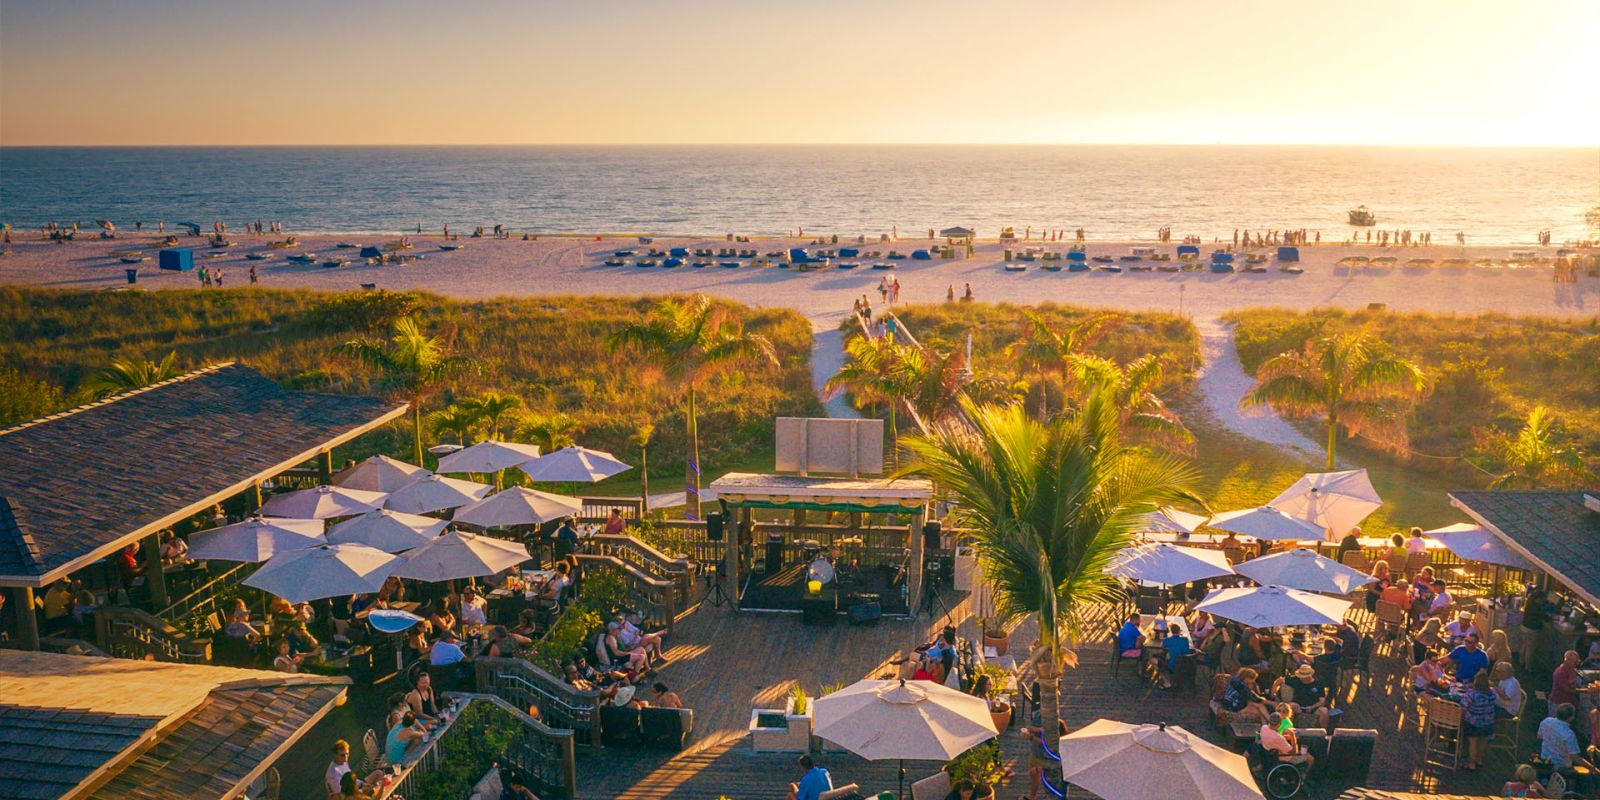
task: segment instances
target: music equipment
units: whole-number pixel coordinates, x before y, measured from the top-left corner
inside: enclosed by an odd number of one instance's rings
[[[765,547],[765,574],[769,576],[777,574],[782,569],[783,561],[783,535],[779,533],[768,534]]]
[[[710,512],[705,515],[705,525],[706,537],[708,541],[718,542],[722,541],[724,533],[725,515],[721,512]]]
[[[924,540],[923,546],[925,550],[933,550],[940,549],[941,543],[942,526],[940,522],[931,520],[924,523],[922,527],[922,533]]]
[[[802,594],[800,603],[803,624],[814,625],[830,625],[834,624],[838,609],[838,593],[834,591],[825,591],[815,596],[808,593]]]
[[[820,556],[813,560],[807,569],[807,581],[814,580],[826,585],[834,581],[836,574],[832,559],[826,556]]]
[[[846,603],[851,625],[874,625],[882,615],[881,603],[879,595],[874,593],[853,593],[847,596]]]

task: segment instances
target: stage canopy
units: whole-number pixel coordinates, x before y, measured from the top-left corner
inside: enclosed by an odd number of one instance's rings
[[[932,496],[932,482],[920,479],[853,478],[739,473],[728,473],[709,486],[719,500],[734,506],[757,508],[910,514],[921,512]]]

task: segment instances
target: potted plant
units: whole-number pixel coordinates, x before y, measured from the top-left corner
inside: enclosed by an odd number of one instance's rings
[[[788,722],[789,730],[797,736],[802,735],[807,737],[808,744],[811,731],[812,714],[811,701],[807,693],[802,686],[796,684],[791,690],[786,700],[785,715]]]
[[[988,677],[982,695],[988,703],[991,715],[997,731],[1004,732],[1009,728],[1013,710],[1009,699],[1006,695],[1006,686],[1011,674],[1006,670],[993,664],[980,664],[972,670],[975,687],[981,678]]]
[[[984,647],[992,649],[996,656],[1005,656],[1008,651],[1010,635],[1003,622],[997,617],[991,615],[982,618],[982,638]]]
[[[991,799],[995,797],[994,789],[1010,776],[999,758],[998,744],[991,742],[970,749],[948,763],[945,768],[952,785],[968,780],[974,786],[973,800]]]

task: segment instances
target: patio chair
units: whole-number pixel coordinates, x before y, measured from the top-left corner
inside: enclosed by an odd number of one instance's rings
[[[1224,550],[1225,557],[1230,565],[1236,565],[1247,559],[1243,547],[1226,547]]]
[[[1423,700],[1426,713],[1426,722],[1424,731],[1425,763],[1447,766],[1453,771],[1459,769],[1462,744],[1462,717],[1460,704],[1430,695],[1424,695]]]
[[[1375,617],[1376,621],[1376,631],[1390,646],[1390,651],[1392,655],[1395,648],[1406,639],[1403,635],[1407,624],[1405,608],[1394,603],[1379,601],[1376,607]]]
[[[1364,573],[1370,573],[1372,568],[1371,563],[1365,553],[1358,550],[1347,552],[1341,559],[1341,563]]]
[[[1504,750],[1513,754],[1514,759],[1521,751],[1521,716],[1527,701],[1527,693],[1519,686],[1514,713],[1508,717],[1497,716],[1491,734],[1486,743],[1486,750]]]
[[[360,767],[360,774],[368,774],[374,771],[387,768],[388,764],[383,752],[379,744],[374,730],[369,728],[364,733],[362,737],[363,760]]]
[[[1403,571],[1404,576],[1410,581],[1414,581],[1416,573],[1424,566],[1426,566],[1431,560],[1430,556],[1425,553],[1412,553],[1407,555]]]
[[[852,800],[852,798],[862,798],[862,793],[858,784],[852,783],[822,793],[818,796],[819,800]]]
[[[943,800],[949,794],[951,787],[950,774],[942,770],[930,776],[912,783],[910,787],[911,795],[911,800]]]
[[[1353,686],[1355,674],[1366,674],[1366,683],[1369,687],[1373,682],[1370,663],[1376,644],[1373,634],[1362,635],[1357,653],[1342,660],[1338,668],[1338,679],[1343,686],[1347,675]]]
[[[1319,759],[1323,765],[1321,772],[1325,777],[1338,780],[1345,785],[1363,785],[1367,782],[1379,732],[1373,729],[1340,728],[1335,730],[1327,741],[1326,759]]]

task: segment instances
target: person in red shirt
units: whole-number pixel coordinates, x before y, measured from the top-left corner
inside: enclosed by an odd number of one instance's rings
[[[137,544],[131,544],[120,553],[117,561],[117,565],[124,588],[132,588],[135,579],[144,575],[145,569],[139,558],[139,549]]]
[[[626,523],[620,512],[620,509],[613,508],[604,529],[604,534],[609,535],[621,535],[625,529]]]
[[[1549,705],[1552,709],[1566,703],[1577,707],[1578,701],[1579,677],[1577,671],[1580,655],[1574,650],[1568,650],[1564,655],[1562,664],[1554,670],[1552,685],[1548,698]]]

